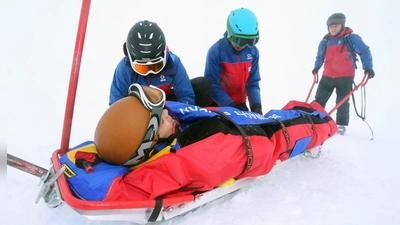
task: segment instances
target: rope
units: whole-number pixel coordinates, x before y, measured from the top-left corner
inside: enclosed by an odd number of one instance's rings
[[[352,95],[352,100],[355,111],[357,116],[362,119],[362,121],[366,123],[369,128],[371,132],[372,136],[370,140],[374,140],[374,133],[371,127],[365,119],[366,119],[366,91],[365,86],[361,86],[361,114],[358,112],[355,101],[354,92]],[[356,85],[353,81],[353,85],[356,86]]]

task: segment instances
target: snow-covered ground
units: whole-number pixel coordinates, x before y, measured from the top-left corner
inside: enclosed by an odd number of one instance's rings
[[[374,140],[367,124],[358,119],[352,106],[351,123],[345,136],[336,136],[325,142],[319,159],[303,158],[290,164],[283,169],[261,179],[233,194],[215,201],[183,216],[154,224],[203,224],[301,224],[400,224],[400,167],[398,161],[400,154],[397,144],[399,121],[396,115],[400,110],[398,87],[400,80],[396,66],[399,62],[400,40],[398,2],[388,0],[378,1],[346,0],[267,1],[263,0],[247,1],[232,0],[228,1],[195,0],[190,1],[111,1],[99,0],[92,1],[80,73],[71,138],[71,147],[93,138],[94,130],[100,117],[108,106],[109,89],[115,67],[123,56],[122,45],[130,28],[136,21],[144,19],[156,21],[164,31],[170,49],[181,58],[191,78],[203,75],[206,51],[224,33],[228,12],[239,7],[251,8],[258,15],[261,38],[257,46],[260,52],[262,98],[264,111],[281,108],[290,100],[305,100],[313,80],[311,73],[318,44],[327,31],[325,23],[328,16],[336,12],[344,12],[347,17],[347,24],[371,47],[376,75],[367,85],[367,120],[374,133]],[[0,134],[0,151],[5,159],[5,149],[9,153],[45,167],[49,166],[51,153],[60,146],[65,106],[80,11],[81,1],[56,1],[44,0],[40,1],[8,1],[2,4],[0,18],[2,22],[1,49],[1,83],[3,107]],[[42,200],[35,205],[39,182],[38,178],[7,166],[7,195],[4,205],[7,224],[63,224],[112,225],[131,224],[128,222],[91,221],[81,216],[65,204],[54,209],[48,208]],[[358,69],[356,81],[361,81],[363,71]],[[332,109],[334,96],[326,108]],[[360,101],[360,92],[356,92],[356,97]]]

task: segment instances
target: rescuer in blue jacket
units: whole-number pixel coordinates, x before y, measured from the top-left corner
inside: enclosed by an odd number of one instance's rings
[[[206,77],[198,77],[190,80],[188,75],[179,57],[173,53],[168,49],[163,31],[156,23],[145,20],[136,23],[129,32],[126,42],[123,47],[125,56],[118,64],[115,70],[113,79],[110,90],[109,105],[124,97],[128,96],[127,90],[131,84],[136,83],[147,86],[152,85],[161,89],[167,94],[167,100],[190,104],[195,104],[201,106],[209,106],[211,97],[211,83]]]
[[[249,105],[252,112],[256,112],[262,114],[261,100],[259,83],[261,79],[259,72],[259,52],[255,45],[259,39],[258,22],[254,13],[248,9],[240,8],[231,12],[228,17],[227,24],[227,30],[222,38],[212,45],[207,54],[205,71],[204,75],[212,82],[212,90],[211,97],[215,104],[219,106],[231,106],[242,110],[249,111],[246,101],[248,100]]]
[[[345,26],[346,18],[343,13],[333,13],[328,19],[326,23],[329,33],[325,35],[323,39],[319,43],[317,55],[312,73],[317,75],[320,68],[324,65],[323,73],[316,92],[315,99],[323,108],[331,96],[335,88],[336,90],[336,103],[339,103],[352,89],[352,85],[354,81],[357,58],[359,54],[362,63],[362,67],[365,72],[369,74],[369,78],[373,78],[375,75],[373,68],[373,62],[371,52],[369,46],[365,44],[361,37],[353,32],[351,28]],[[344,134],[349,123],[350,117],[350,108],[349,97],[345,102],[337,109],[336,121],[339,130],[338,134]]]

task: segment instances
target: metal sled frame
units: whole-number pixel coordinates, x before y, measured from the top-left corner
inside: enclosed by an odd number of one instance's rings
[[[354,92],[358,90],[359,87],[363,87],[364,86],[368,83],[369,78],[369,73],[367,72],[365,72],[363,78],[360,83],[353,88],[343,99],[339,102],[329,111],[328,115],[330,115],[344,103]],[[314,87],[319,81],[318,75],[316,72],[312,75],[314,75],[314,80],[306,98],[305,102],[308,102],[310,96],[312,92]]]
[[[234,192],[250,184],[259,179],[275,172],[285,167],[286,163],[295,161],[302,157],[295,157],[295,158],[282,162],[276,164],[270,173],[262,176],[245,178],[237,180],[231,185],[222,187],[218,187],[212,190],[196,195],[188,195],[180,197],[164,198],[160,207],[158,214],[154,218],[154,212],[158,211],[156,200],[136,201],[109,201],[105,202],[99,201],[88,201],[82,200],[74,196],[69,187],[65,175],[61,175],[57,180],[57,184],[55,187],[56,192],[59,196],[49,193],[50,200],[48,196],[44,197],[46,202],[54,202],[54,199],[60,199],[59,205],[64,202],[80,214],[85,217],[91,220],[131,221],[140,224],[145,224],[151,221],[158,221],[167,220],[193,210],[205,204]],[[52,154],[53,172],[62,170],[62,166],[59,161],[59,149]],[[150,220],[153,214],[154,219]]]

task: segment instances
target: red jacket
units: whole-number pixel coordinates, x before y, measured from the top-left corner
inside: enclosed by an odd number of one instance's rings
[[[338,35],[334,36],[327,34],[321,42],[320,42],[314,68],[320,68],[324,64],[323,76],[334,78],[343,77],[354,76],[356,67],[355,59],[353,55],[358,54],[361,59],[363,69],[366,70],[373,69],[372,58],[369,47],[365,44],[360,36],[356,34],[354,34],[351,28],[346,27]],[[347,37],[349,46],[351,46],[353,52],[350,51],[345,41],[345,37]]]

